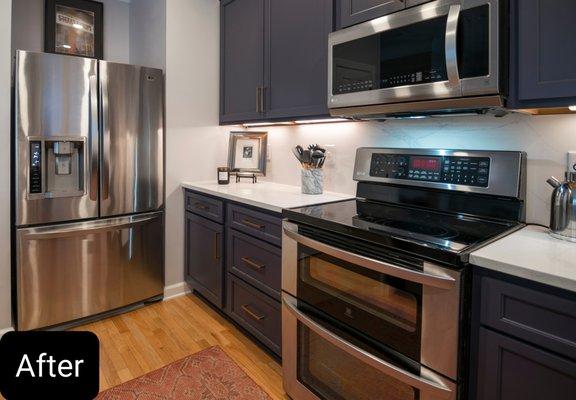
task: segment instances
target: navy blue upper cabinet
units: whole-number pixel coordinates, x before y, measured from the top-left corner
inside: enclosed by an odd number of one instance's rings
[[[308,117],[327,116],[327,46],[328,36],[333,27],[333,0],[222,0],[221,5],[221,105],[220,120],[221,124],[268,120],[280,121]]]
[[[220,123],[257,120],[261,117],[258,91],[263,85],[264,47],[264,10],[265,0],[226,0],[221,2],[221,29],[220,102]]]
[[[333,5],[331,0],[267,0],[268,7],[265,22],[266,29],[265,42],[265,83],[266,117],[271,119],[327,115],[327,66],[328,36],[333,27]]]
[[[343,28],[360,23],[386,15],[397,11],[402,10],[406,7],[405,0],[337,0],[338,10],[337,24],[338,28]]]
[[[576,34],[576,0],[513,0],[511,14],[511,77],[509,106],[516,108],[563,107],[576,103],[576,48],[574,41]]]

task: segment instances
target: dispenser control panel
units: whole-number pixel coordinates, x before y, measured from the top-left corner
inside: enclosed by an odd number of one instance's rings
[[[42,193],[42,170],[41,166],[42,162],[42,141],[31,141],[30,144],[30,170],[29,193],[34,194]]]
[[[376,177],[398,179],[422,181],[482,187],[489,187],[490,158],[484,157],[442,156],[387,154],[377,153],[372,156],[370,168],[370,176]]]

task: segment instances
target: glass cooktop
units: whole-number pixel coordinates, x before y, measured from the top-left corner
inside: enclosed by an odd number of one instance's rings
[[[336,230],[354,236],[362,236],[363,232],[368,233],[372,236],[393,237],[423,246],[457,253],[498,236],[517,226],[517,223],[511,223],[480,219],[466,216],[425,210],[421,209],[365,200],[357,199],[287,210],[284,215],[295,222],[301,222],[331,230]]]

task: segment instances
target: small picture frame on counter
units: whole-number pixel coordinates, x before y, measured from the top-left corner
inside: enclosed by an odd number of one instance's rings
[[[267,132],[249,132],[244,131],[240,132],[230,132],[228,163],[229,172],[239,174],[257,174],[266,175],[267,141]]]

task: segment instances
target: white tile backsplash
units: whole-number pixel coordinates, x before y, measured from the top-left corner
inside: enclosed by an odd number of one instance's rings
[[[566,153],[570,150],[576,150],[576,115],[546,116],[531,116],[519,114],[510,114],[501,118],[490,116],[456,117],[416,120],[399,120],[380,122],[358,122],[311,125],[267,127],[252,130],[268,130],[270,155],[267,180],[287,184],[298,185],[300,176],[298,163],[291,152],[291,148],[297,144],[307,145],[313,143],[328,147],[329,157],[325,165],[325,190],[354,194],[356,184],[352,179],[355,151],[359,147],[444,148],[490,150],[520,150],[528,153],[527,216],[529,222],[548,224],[551,188],[546,184],[546,179],[552,175],[562,178],[566,165]]]

